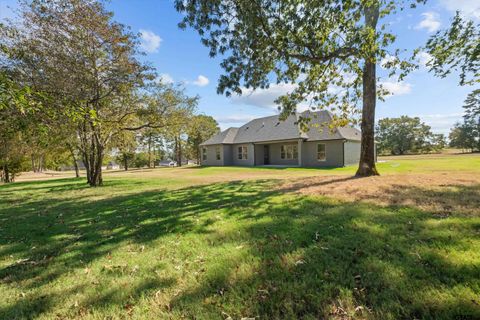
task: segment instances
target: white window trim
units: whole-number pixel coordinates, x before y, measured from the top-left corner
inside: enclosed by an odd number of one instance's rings
[[[248,160],[248,146],[244,145],[242,145],[237,147],[237,159],[240,160]],[[239,150],[241,147],[241,152],[239,152]],[[241,159],[240,157],[241,155]]]
[[[216,146],[215,149],[215,158],[217,161],[221,161],[222,159],[221,148],[220,146]]]
[[[294,144],[284,144],[286,145],[281,145],[280,150],[280,159],[283,160],[298,160],[298,145]],[[282,148],[284,151],[285,156],[283,159],[282,156]],[[290,156],[292,157],[289,157],[289,150],[287,149],[291,149],[290,152]],[[295,149],[296,147],[296,151],[295,153]],[[295,158],[295,154],[296,152],[296,156]]]
[[[324,143],[317,143],[316,157],[318,162],[323,162],[327,161],[327,155],[326,144]],[[324,145],[324,150],[325,148],[324,155],[325,153],[324,159],[318,159],[318,153],[319,155],[318,148],[319,145]]]
[[[207,161],[207,149],[206,147],[202,147],[202,161]]]

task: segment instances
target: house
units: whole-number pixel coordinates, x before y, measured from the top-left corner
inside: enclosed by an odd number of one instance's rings
[[[279,120],[279,116],[272,116],[255,119],[238,128],[230,128],[217,134],[201,144],[201,164],[212,166],[258,166],[267,165],[313,167],[340,167],[352,164],[358,163],[360,156],[360,149],[361,131],[352,127],[341,127],[330,129],[327,124],[332,121],[332,113],[325,111],[307,112],[290,115],[285,121]],[[311,118],[307,132],[301,132],[298,122],[299,116]]]

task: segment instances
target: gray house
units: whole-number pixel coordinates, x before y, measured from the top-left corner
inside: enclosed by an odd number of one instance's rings
[[[255,119],[238,128],[230,128],[214,136],[201,144],[201,164],[212,166],[252,166],[273,165],[311,167],[340,167],[352,164],[358,163],[360,155],[360,143],[361,135],[360,131],[352,127],[339,127],[332,130],[321,124],[329,123],[332,119],[332,114],[326,111],[307,112],[290,115],[285,121],[279,120],[278,115]],[[302,132],[297,123],[300,116],[311,118],[308,132]]]

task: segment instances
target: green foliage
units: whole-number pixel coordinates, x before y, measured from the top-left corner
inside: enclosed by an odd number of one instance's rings
[[[408,153],[426,153],[434,151],[439,151],[445,147],[445,140],[443,135],[435,134],[432,133],[429,126],[421,122],[418,117],[413,118],[406,116],[402,116],[398,118],[385,118],[380,120],[376,129],[377,134],[376,138],[378,142],[378,152],[382,154],[387,154],[400,155]]]
[[[11,23],[0,28],[2,46],[0,66],[10,68],[16,84],[21,87],[30,88],[36,92],[49,92],[49,97],[42,100],[44,108],[38,110],[37,119],[30,131],[37,133],[25,135],[32,158],[32,163],[42,163],[48,153],[54,149],[53,136],[60,136],[74,163],[78,154],[86,167],[88,183],[92,186],[102,185],[102,165],[113,150],[123,153],[124,164],[128,164],[128,160],[137,146],[136,132],[152,136],[180,130],[196,107],[198,97],[188,97],[183,87],[154,82],[155,72],[148,64],[140,60],[139,39],[128,27],[113,20],[113,13],[108,11],[104,1],[67,0],[37,1],[21,0],[18,19],[21,23]],[[25,100],[21,94],[17,101]],[[4,91],[4,86],[0,86],[0,93]]]
[[[469,149],[472,151],[480,151],[480,89],[477,89],[468,95],[465,101],[463,108],[465,109],[464,122],[455,124],[450,133],[450,146],[465,149]]]
[[[217,121],[213,117],[204,115],[197,115],[192,117],[187,130],[188,140],[187,138],[188,153],[191,159],[196,159],[199,164],[200,158],[200,144],[208,139],[220,131]]]
[[[292,91],[276,100],[285,116],[294,111],[299,103],[309,103],[312,109],[330,108],[340,114],[339,122],[345,123],[361,102],[362,93],[363,61],[368,60],[376,61],[385,57],[388,53],[386,49],[394,42],[395,36],[382,27],[376,30],[365,23],[365,16],[370,8],[378,7],[377,17],[384,17],[404,7],[405,1],[340,1],[336,0],[318,1],[299,1],[295,0],[279,1],[266,0],[258,1],[215,1],[211,0],[193,1],[176,0],[176,9],[186,15],[179,26],[183,28],[190,26],[197,30],[201,37],[202,43],[209,47],[211,56],[222,55],[226,56],[221,64],[226,73],[219,78],[218,92],[228,95],[240,94],[248,88],[264,88],[269,86],[272,79],[278,83],[290,83],[295,84]],[[399,52],[389,52],[396,57],[388,64],[388,68],[410,69],[412,66],[398,56]],[[406,1],[413,4],[424,1]],[[327,90],[334,87],[339,90]]]
[[[26,88],[22,88],[13,81],[6,72],[0,72],[0,169],[0,181],[5,182],[12,182],[19,173],[25,169],[24,162],[27,153],[26,142],[23,138],[27,134],[34,119],[34,104],[27,98],[31,93],[30,89]]]
[[[460,73],[460,84],[463,85],[478,83],[480,82],[480,23],[466,20],[458,11],[449,28],[438,32],[429,39],[424,49],[434,58],[427,65],[437,76],[445,77],[452,73],[452,71],[456,71]]]

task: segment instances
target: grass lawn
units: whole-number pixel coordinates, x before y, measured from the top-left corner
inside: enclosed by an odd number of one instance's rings
[[[383,177],[370,179],[350,179],[355,167],[325,170],[311,169],[221,168],[170,168],[105,173],[105,187],[89,189],[83,179],[74,178],[19,182],[0,186],[0,319],[239,319],[243,317],[261,319],[480,319],[480,157],[450,155],[438,157],[396,158],[378,164]],[[354,184],[377,190],[362,197],[350,190]],[[380,192],[389,196],[376,201]],[[340,191],[348,195],[340,198]]]

